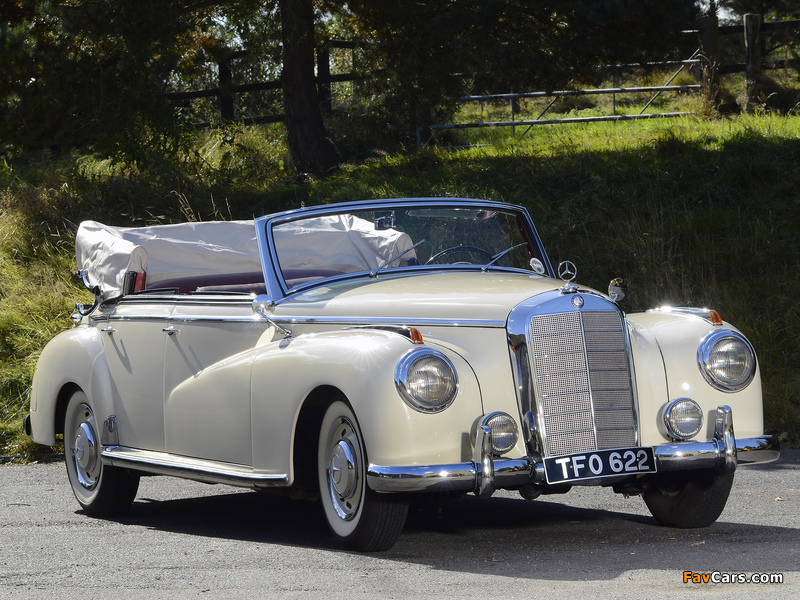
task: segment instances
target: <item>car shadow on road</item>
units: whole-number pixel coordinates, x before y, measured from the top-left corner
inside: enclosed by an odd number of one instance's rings
[[[469,495],[440,503],[430,502],[412,506],[404,532],[393,549],[371,556],[449,571],[540,579],[609,580],[631,570],[649,570],[751,572],[784,572],[797,570],[795,549],[796,529],[720,522],[704,529],[682,530],[659,526],[651,516],[572,506],[566,496],[545,496],[533,502],[509,496],[480,499]],[[118,522],[193,536],[210,537],[346,553],[328,531],[319,503],[293,500],[283,496],[254,492],[238,492],[194,498],[160,501],[138,498],[130,514]]]
[[[339,545],[329,534],[319,503],[303,500],[293,500],[282,495],[259,492],[225,492],[226,488],[220,488],[221,494],[171,500],[155,500],[148,498],[137,498],[129,514],[117,520],[130,525],[137,525],[191,535],[232,539],[244,541],[338,549]]]

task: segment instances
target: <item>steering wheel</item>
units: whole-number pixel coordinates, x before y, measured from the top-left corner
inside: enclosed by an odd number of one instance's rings
[[[485,256],[490,261],[493,257],[493,255],[484,249],[473,246],[468,246],[462,245],[448,248],[437,253],[426,262],[426,265],[432,264],[436,261],[444,256],[454,253],[461,252],[471,252]]]

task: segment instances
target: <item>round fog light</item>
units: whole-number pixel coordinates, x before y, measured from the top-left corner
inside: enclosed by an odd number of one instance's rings
[[[664,412],[664,422],[669,435],[675,439],[680,440],[687,440],[698,434],[702,428],[704,419],[702,410],[696,402],[688,398],[680,398],[671,402],[666,408]]]
[[[518,439],[518,428],[516,423],[510,415],[502,412],[496,412],[491,414],[483,420],[483,425],[489,427],[492,432],[492,444],[493,452],[497,454],[504,454],[511,450],[516,444]]]

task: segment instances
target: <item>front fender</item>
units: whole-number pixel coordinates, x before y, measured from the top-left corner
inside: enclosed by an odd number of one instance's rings
[[[394,384],[395,366],[402,356],[419,346],[394,333],[368,330],[347,330],[304,335],[272,344],[257,354],[253,365],[252,386],[253,394],[252,407],[254,466],[276,468],[276,455],[284,472],[291,473],[293,438],[303,401],[313,391],[321,387],[332,387],[342,392],[352,406],[363,435],[369,461],[384,465],[427,464],[462,460],[471,454],[471,430],[477,417],[483,413],[480,392],[473,372],[460,356],[446,349],[438,347],[454,364],[459,378],[459,391],[454,403],[440,414],[424,414],[413,410],[402,400]]]
[[[79,327],[61,333],[48,343],[42,352],[35,368],[31,393],[30,419],[32,439],[40,444],[51,445],[55,444],[55,435],[60,426],[56,423],[62,392],[70,386],[79,388],[85,392],[100,420],[114,413],[111,391],[111,379],[103,351],[103,341],[97,329],[90,327]]]
[[[760,372],[757,365],[755,376],[749,386],[739,392],[727,393],[712,387],[704,378],[700,370],[697,357],[699,345],[706,335],[720,328],[699,317],[654,312],[628,315],[627,320],[641,339],[651,341],[645,344],[653,357],[654,345],[661,355],[662,365],[660,369],[656,369],[655,361],[650,360],[652,368],[663,373],[663,385],[654,382],[650,387],[659,391],[651,395],[643,384],[643,370],[636,366],[636,374],[639,391],[642,443],[646,445],[659,444],[669,440],[661,423],[661,412],[667,402],[684,397],[694,399],[703,409],[705,420],[704,430],[696,437],[706,440],[713,440],[717,406],[730,405],[735,416],[735,432],[737,437],[749,438],[763,435],[763,409]],[[738,332],[732,325],[725,323],[720,327]],[[634,346],[634,357],[638,353]]]

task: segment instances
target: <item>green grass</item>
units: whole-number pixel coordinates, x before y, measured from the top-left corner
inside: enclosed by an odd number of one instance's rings
[[[0,423],[0,455],[33,455],[37,450],[18,433],[33,368],[39,349],[57,331],[66,327],[73,302],[89,300],[71,277],[73,237],[77,223],[86,218],[122,225],[219,218],[245,218],[302,205],[392,196],[454,196],[483,197],[525,205],[530,210],[554,262],[569,258],[578,266],[580,282],[604,290],[612,277],[623,276],[630,286],[622,308],[632,312],[666,304],[715,307],[753,341],[761,362],[767,429],[791,442],[800,442],[800,278],[800,118],[765,115],[727,119],[680,119],[535,127],[524,137],[506,130],[476,130],[452,136],[447,141],[482,146],[459,150],[431,147],[418,152],[390,153],[375,151],[370,159],[348,162],[326,180],[297,182],[286,165],[286,151],[279,127],[242,128],[199,134],[192,151],[174,158],[155,157],[146,165],[118,165],[86,156],[33,155],[0,164]]]

